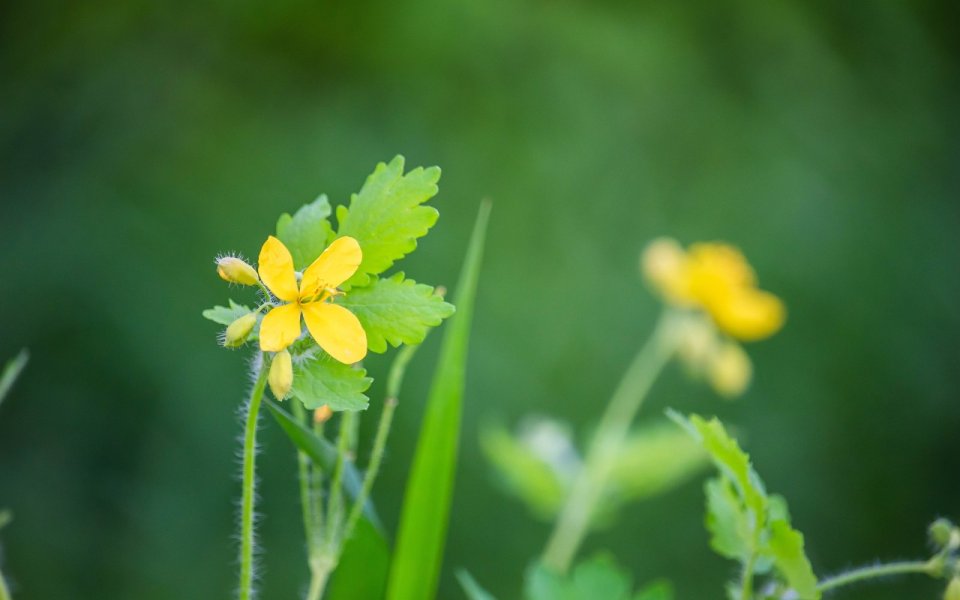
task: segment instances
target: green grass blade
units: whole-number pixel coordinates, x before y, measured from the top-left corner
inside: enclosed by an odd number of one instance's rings
[[[489,202],[484,202],[479,211],[457,287],[455,302],[458,311],[449,319],[428,400],[424,419],[406,488],[386,596],[387,600],[425,600],[434,596],[439,579],[455,475],[469,334],[490,206]]]
[[[0,377],[0,403],[1,403],[28,362],[29,354],[27,350],[23,348],[17,356],[9,361],[5,366]]]
[[[326,440],[318,436],[296,420],[287,412],[271,399],[265,398],[264,404],[290,440],[297,448],[305,453],[326,472],[332,472],[335,467],[337,456],[337,449]],[[344,489],[351,498],[355,498],[361,489],[362,483],[362,478],[354,465],[350,461],[344,464],[343,483]],[[382,532],[382,525],[370,500],[364,504],[364,514],[377,529]]]

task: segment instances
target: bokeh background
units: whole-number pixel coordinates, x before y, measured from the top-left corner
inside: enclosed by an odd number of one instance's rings
[[[345,203],[377,162],[402,152],[410,164],[442,166],[439,225],[403,269],[421,280],[453,284],[480,197],[496,201],[473,336],[459,476],[440,598],[461,598],[452,570],[464,566],[500,598],[516,598],[522,571],[544,544],[548,529],[500,492],[476,440],[483,422],[515,423],[528,413],[553,414],[586,432],[659,310],[637,275],[637,253],[652,236],[728,240],[742,247],[758,269],[762,285],[785,298],[791,312],[784,332],[749,349],[757,367],[755,385],[739,403],[725,403],[672,367],[657,386],[645,414],[656,417],[666,406],[717,414],[738,427],[770,488],[786,495],[819,574],[878,558],[922,556],[925,525],[938,514],[960,518],[960,185],[958,12],[953,1],[848,2],[769,0],[650,2],[560,0],[144,3],[115,0],[75,3],[38,0],[2,3],[0,13],[0,357],[31,349],[29,368],[0,410],[0,503],[16,514],[2,534],[5,568],[21,599],[230,598],[235,579],[234,506],[238,496],[237,407],[247,387],[245,354],[217,348],[215,325],[200,318],[201,309],[245,293],[227,289],[214,273],[212,258],[227,249],[253,256],[279,216],[324,192]],[[609,548],[638,580],[671,577],[681,599],[716,598],[734,566],[711,554],[702,525],[702,486],[693,481],[669,495],[627,509],[617,527],[591,537],[584,551]],[[264,425],[261,463],[263,598],[293,598],[306,582],[292,448],[272,423]],[[376,500],[389,527],[394,526],[436,348],[434,337],[412,367]],[[889,586],[854,589],[843,598],[938,598],[939,584],[911,578]],[[369,368],[382,375],[386,362],[375,358]]]

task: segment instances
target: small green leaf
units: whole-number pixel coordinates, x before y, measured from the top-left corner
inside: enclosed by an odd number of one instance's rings
[[[328,600],[381,600],[385,589],[389,565],[389,549],[388,544],[381,531],[364,517],[357,524],[351,537],[346,541],[341,555],[324,598]]]
[[[769,528],[769,537],[765,551],[772,557],[774,565],[778,572],[782,574],[787,583],[798,595],[801,600],[819,600],[821,594],[817,588],[817,578],[804,551],[804,539],[802,534],[795,530],[784,520],[771,521]]]
[[[430,328],[437,326],[454,312],[454,306],[435,294],[433,287],[404,278],[402,272],[384,280],[371,277],[369,285],[353,289],[347,294],[338,298],[338,302],[355,314],[366,332],[370,351],[378,353],[386,352],[388,344],[396,347],[402,344],[418,344],[423,341]]]
[[[674,600],[674,592],[672,584],[668,581],[664,580],[659,580],[649,584],[640,590],[634,595],[633,600]]]
[[[295,366],[293,386],[291,392],[294,397],[302,402],[307,409],[315,409],[327,404],[333,411],[353,411],[366,410],[370,400],[364,393],[370,386],[373,380],[366,376],[365,370],[341,363],[325,354],[319,357],[309,359]]]
[[[435,597],[447,529],[455,475],[470,329],[490,207],[489,203],[484,203],[478,214],[456,290],[457,314],[450,319],[446,329],[404,497],[386,596],[387,600],[421,600]]]
[[[264,403],[270,411],[272,415],[286,435],[297,448],[309,456],[311,460],[327,473],[333,472],[336,465],[338,453],[336,447],[307,428],[272,400],[264,397]],[[350,498],[355,498],[361,489],[362,479],[352,461],[344,461],[343,486]],[[381,525],[373,506],[372,502],[368,499],[364,507],[364,514],[378,529],[382,529]]]
[[[671,600],[672,591],[668,583],[659,582],[642,590],[635,595],[632,591],[632,579],[629,574],[622,570],[609,555],[601,553],[577,565],[569,575],[563,576],[557,574],[540,564],[533,565],[526,573],[524,592],[524,600]]]
[[[29,360],[29,353],[25,348],[19,352],[17,356],[7,362],[3,369],[2,374],[0,374],[0,402],[2,402],[25,367]]]
[[[457,578],[468,599],[469,600],[496,600],[495,597],[481,587],[471,575],[465,569],[459,569],[456,573]]]
[[[313,202],[304,205],[292,216],[286,213],[282,214],[278,220],[276,228],[277,236],[289,250],[294,260],[294,265],[297,270],[303,270],[313,262],[322,252],[326,247],[332,235],[332,227],[328,219],[331,214],[331,208],[326,195],[322,195]]]
[[[404,175],[404,158],[398,155],[388,164],[380,163],[366,181],[360,192],[352,196],[349,209],[341,205],[337,210],[338,236],[353,236],[359,243],[363,253],[362,262],[356,274],[344,286],[366,286],[370,275],[380,274],[404,256],[416,248],[418,239],[427,233],[437,220],[438,212],[434,207],[422,205],[437,193],[440,170],[436,167],[414,169]]]
[[[707,501],[706,528],[711,534],[711,548],[723,557],[741,561],[746,561],[751,553],[752,541],[752,534],[751,518],[745,510],[730,481],[725,478],[713,478],[704,485]]]
[[[523,501],[533,513],[547,521],[556,516],[569,491],[553,468],[502,427],[488,427],[481,431],[480,441],[482,449],[490,462],[496,470],[505,489]]]
[[[243,305],[238,304],[231,299],[228,307],[218,306],[202,311],[202,316],[207,319],[219,324],[227,326],[234,322],[238,318],[251,312],[251,309]]]

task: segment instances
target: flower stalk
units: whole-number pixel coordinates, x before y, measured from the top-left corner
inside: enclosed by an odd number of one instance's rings
[[[240,600],[248,600],[252,597],[253,575],[254,528],[253,520],[255,496],[255,477],[256,437],[259,412],[267,380],[268,367],[264,363],[267,355],[261,355],[261,365],[246,410],[246,418],[243,448],[241,518],[241,546],[239,596]]]
[[[650,338],[633,360],[607,406],[588,451],[584,465],[577,475],[570,494],[564,505],[542,556],[542,562],[548,568],[561,575],[567,571],[588,530],[596,508],[602,497],[617,455],[646,396],[658,376],[674,352],[676,344],[671,314],[668,310],[660,320]]]

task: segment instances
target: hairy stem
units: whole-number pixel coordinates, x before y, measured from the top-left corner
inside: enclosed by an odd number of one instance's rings
[[[368,499],[382,463],[386,443],[392,424],[393,418],[398,402],[399,392],[407,366],[418,348],[418,345],[409,345],[402,348],[398,353],[392,365],[387,379],[386,396],[377,429],[369,463],[361,487],[350,512],[344,531],[344,539],[348,539],[351,535],[362,514],[363,509]]]
[[[672,354],[673,344],[669,320],[666,315],[658,324],[650,338],[631,363],[607,406],[588,451],[585,463],[575,479],[571,492],[559,516],[542,557],[543,565],[558,573],[566,573],[588,529],[598,502],[601,498],[615,459],[629,431],[631,425],[653,383]]]
[[[925,574],[931,576],[936,576],[939,563],[935,558],[928,561],[904,561],[860,567],[820,581],[818,585],[818,590],[824,592],[855,583],[883,577],[901,574]]]
[[[260,407],[267,379],[268,368],[265,355],[262,355],[260,369],[246,411],[246,420],[243,447],[241,520],[241,546],[239,596],[240,600],[248,600],[252,597],[253,569],[254,529],[253,524],[255,493],[256,432]]]

